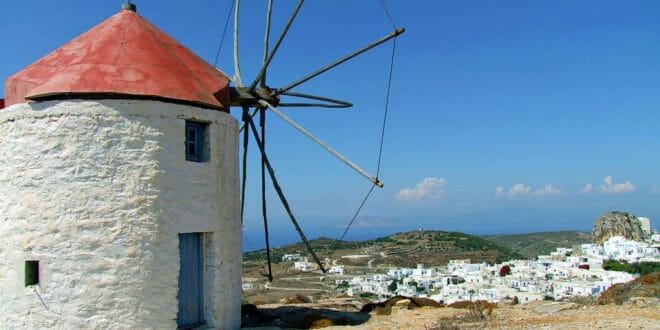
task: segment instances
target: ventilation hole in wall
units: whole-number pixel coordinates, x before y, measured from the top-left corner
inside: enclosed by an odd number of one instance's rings
[[[35,260],[26,260],[25,263],[25,286],[35,285],[39,283],[39,261]]]

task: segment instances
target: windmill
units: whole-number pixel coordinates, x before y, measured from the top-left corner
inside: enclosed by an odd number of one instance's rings
[[[353,105],[348,102],[327,97],[296,92],[295,88],[352,59],[376,47],[396,38],[404,32],[403,28],[395,28],[391,33],[352,52],[282,87],[272,87],[267,83],[268,70],[271,63],[291,27],[305,0],[298,1],[282,31],[270,49],[270,30],[273,1],[269,0],[267,5],[263,55],[261,66],[255,78],[250,82],[244,81],[241,74],[239,56],[239,22],[240,0],[235,0],[234,13],[233,54],[234,74],[231,80],[234,85],[230,89],[230,105],[242,109],[242,126],[238,133],[242,135],[243,154],[241,192],[241,219],[243,219],[245,207],[245,194],[247,178],[247,156],[249,140],[252,134],[259,151],[261,164],[261,190],[262,210],[268,266],[268,278],[272,281],[272,273],[266,201],[266,174],[268,175],[280,201],[299,236],[321,271],[325,272],[323,264],[315,252],[300,226],[276,177],[275,172],[266,152],[266,113],[270,112],[313,141],[332,155],[370,181],[374,187],[384,187],[378,176],[372,175],[317,137],[312,133],[286,115],[280,108],[347,108]],[[280,102],[283,96],[300,100],[297,102]],[[384,9],[393,26],[394,24],[389,13],[381,0]],[[253,118],[259,114],[259,129]]]

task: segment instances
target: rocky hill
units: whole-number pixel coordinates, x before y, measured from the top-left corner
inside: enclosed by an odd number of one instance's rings
[[[540,255],[550,254],[548,253],[555,251],[557,247],[563,247],[570,248],[576,245],[590,243],[592,238],[590,233],[575,231],[561,231],[557,232],[543,232],[523,234],[490,235],[482,237],[493,242],[498,245],[505,247],[516,253],[523,254],[527,259],[532,259]]]
[[[601,244],[612,236],[622,236],[631,240],[642,241],[649,238],[642,229],[641,224],[637,217],[627,212],[614,211],[603,214],[594,224],[592,235],[594,243]]]

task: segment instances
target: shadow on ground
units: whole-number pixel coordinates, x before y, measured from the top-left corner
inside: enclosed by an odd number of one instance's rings
[[[242,305],[242,328],[268,327],[287,328],[308,329],[321,328],[333,325],[359,325],[368,321],[370,317],[368,313],[341,311],[324,308],[317,308],[298,306],[285,306],[270,308],[258,308],[254,304]]]

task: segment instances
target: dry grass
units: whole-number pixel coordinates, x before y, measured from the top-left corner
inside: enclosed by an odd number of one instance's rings
[[[369,313],[375,311],[377,315],[390,315],[391,313],[392,306],[396,305],[397,302],[403,300],[410,300],[410,302],[407,306],[407,309],[413,309],[421,307],[444,307],[444,305],[433,300],[425,298],[421,298],[400,296],[396,296],[391,298],[390,298],[383,302],[377,303],[368,303],[363,306],[360,312],[365,313]]]
[[[457,309],[463,309],[466,311],[460,315],[447,318],[440,318],[431,329],[434,330],[446,330],[469,329],[480,329],[484,328],[489,317],[492,315],[493,309],[497,307],[497,304],[492,303],[482,300],[473,302],[467,301],[454,302],[446,307]]]
[[[280,303],[287,304],[302,304],[313,303],[313,299],[311,297],[302,295],[300,294],[296,294],[295,296],[287,298],[283,298]]]
[[[633,297],[660,297],[660,272],[655,272],[640,277],[628,283],[616,284],[611,287],[598,298],[598,303],[602,305],[614,303],[620,305],[627,301]]]
[[[491,315],[494,308],[498,308],[496,303],[491,303],[487,301],[483,300],[479,300],[474,302],[466,301],[461,301],[453,303],[446,307],[460,309],[466,309],[470,311],[477,311],[482,314]]]
[[[590,296],[578,296],[560,300],[563,302],[570,302],[583,306],[594,306],[598,304],[598,300],[596,297]]]

